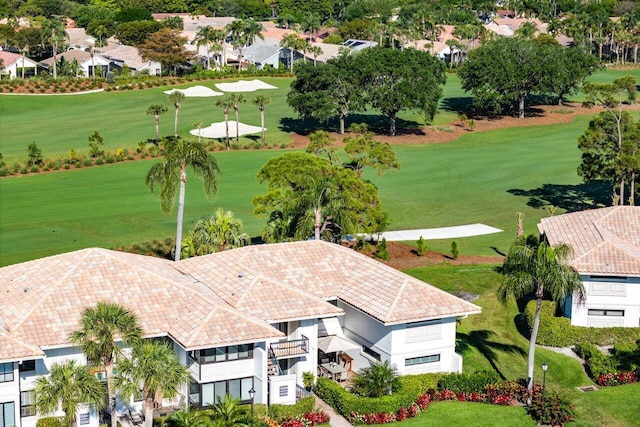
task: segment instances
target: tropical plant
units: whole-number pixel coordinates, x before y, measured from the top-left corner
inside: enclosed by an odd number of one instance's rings
[[[81,404],[89,404],[101,408],[104,404],[104,389],[98,378],[90,373],[87,367],[78,365],[75,361],[71,360],[60,364],[56,363],[51,366],[49,375],[37,378],[35,388],[35,406],[38,413],[45,415],[54,414],[60,406],[64,414],[64,422],[68,427],[75,424],[77,411]]]
[[[264,111],[266,106],[270,103],[271,99],[265,95],[258,95],[251,101],[258,106],[260,112],[261,122],[261,141],[263,146],[266,145],[265,134],[265,128]]]
[[[294,61],[294,56],[295,52],[301,49],[305,40],[301,38],[299,34],[294,32],[286,35],[281,39],[280,46],[289,50],[290,56],[289,64],[290,72],[293,73]]]
[[[177,411],[170,415],[168,419],[170,425],[174,427],[210,427],[211,423],[210,410],[189,410],[189,408],[185,408]]]
[[[142,330],[134,313],[117,304],[102,301],[93,307],[87,307],[84,311],[80,320],[80,329],[72,332],[69,340],[80,347],[89,361],[100,364],[105,368],[107,375],[107,391],[109,398],[110,408],[112,415],[115,408],[115,393],[113,381],[114,363],[122,357],[122,348],[116,344],[116,339],[127,345],[135,345],[142,338]],[[111,416],[111,427],[116,427],[117,420],[115,416]]]
[[[217,100],[216,101],[215,105],[223,108],[223,116],[224,114],[226,137],[225,142],[227,149],[231,149],[230,148],[229,127],[228,118],[229,109],[233,107],[234,105],[233,99],[229,95]]]
[[[567,263],[571,253],[571,247],[565,244],[550,245],[546,242],[539,242],[534,238],[523,237],[512,244],[503,263],[502,272],[504,279],[498,288],[497,293],[498,298],[504,305],[510,297],[519,298],[534,295],[536,299],[536,310],[530,340],[528,362],[528,391],[533,390],[533,378],[535,359],[535,345],[540,322],[540,315],[543,299],[546,293],[554,303],[562,303],[567,297],[572,295],[580,302],[584,301],[585,291],[579,273]]]
[[[214,215],[201,218],[196,224],[193,232],[188,233],[183,240],[182,245],[182,258],[220,252],[225,250],[244,246],[250,244],[250,237],[245,233],[241,232],[243,224],[241,220],[235,217],[231,211],[225,211],[220,207]]]
[[[233,104],[233,108],[235,112],[236,120],[236,142],[239,142],[239,108],[240,104],[246,102],[246,98],[243,94],[239,94],[235,93],[230,95],[229,94],[229,98]]]
[[[124,358],[118,362],[118,372],[114,379],[115,386],[121,396],[127,399],[141,395],[144,400],[145,416],[145,427],[152,427],[154,408],[162,404],[162,398],[171,399],[178,395],[183,387],[187,385],[190,377],[187,368],[180,363],[175,354],[171,345],[153,340],[146,340],[133,347],[130,358]]]
[[[220,39],[218,35],[219,30],[214,29],[212,26],[209,25],[199,28],[199,29],[194,40],[195,44],[199,47],[204,45],[206,49],[207,63],[207,70],[211,69],[210,52],[210,48],[213,43],[218,43]]]
[[[215,427],[245,427],[249,425],[250,418],[246,414],[244,410],[239,406],[240,400],[236,399],[229,395],[227,395],[222,399],[219,395],[218,399],[218,403],[212,407],[212,416]]]
[[[175,253],[175,260],[179,261],[181,250],[182,228],[184,209],[185,188],[187,177],[186,171],[188,167],[203,179],[205,192],[209,197],[217,192],[217,178],[219,174],[219,169],[215,158],[208,154],[204,145],[194,142],[177,139],[165,144],[165,156],[162,161],[153,165],[146,176],[146,184],[153,193],[156,186],[160,186],[160,199],[161,209],[165,212],[171,211],[177,191],[179,197],[177,220],[177,227]]]
[[[153,115],[155,123],[156,145],[159,143],[159,123],[160,115],[168,111],[167,107],[161,104],[152,104],[147,108],[146,113],[148,115]]]
[[[185,96],[183,92],[177,90],[173,90],[169,96],[169,101],[173,104],[175,108],[174,131],[174,136],[177,140],[178,136],[178,116],[180,107],[185,98]]]
[[[65,29],[65,25],[62,20],[55,18],[44,21],[42,28],[42,34],[46,37],[45,41],[51,45],[53,52],[53,76],[54,80],[57,79],[57,67],[56,63],[57,61],[56,57],[57,53],[64,44],[69,38],[69,36]]]
[[[354,391],[359,394],[368,397],[379,397],[391,394],[400,388],[401,382],[395,365],[391,365],[389,361],[385,360],[384,362],[375,361],[369,367],[363,368],[357,372],[354,378],[353,387]]]

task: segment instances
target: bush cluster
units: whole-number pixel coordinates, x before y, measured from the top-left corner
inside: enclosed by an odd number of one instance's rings
[[[36,427],[63,427],[62,421],[60,417],[43,417],[45,418],[40,418],[36,423]]]
[[[470,373],[452,373],[443,376],[438,383],[438,390],[449,390],[458,393],[465,393],[482,392],[489,385],[499,383],[501,379],[496,371],[488,371],[484,370]]]
[[[574,408],[569,402],[551,391],[544,395],[538,394],[533,397],[530,405],[528,405],[528,413],[539,425],[554,426],[562,426],[570,422],[575,416]]]
[[[283,405],[275,404],[269,406],[268,413],[269,417],[278,422],[295,419],[303,414],[311,413],[313,411],[315,403],[315,399],[312,395],[301,399],[294,405]]]
[[[554,303],[550,301],[543,301],[542,305],[540,324],[537,339],[537,344],[556,347],[568,347],[583,342],[589,342],[599,345],[609,345],[619,342],[634,342],[640,339],[640,328],[626,328],[622,327],[604,328],[597,328],[572,326],[568,318],[555,316],[556,308]],[[532,328],[535,314],[536,301],[532,301],[527,304],[524,313],[524,319],[530,332]]]
[[[594,344],[588,343],[581,343],[574,346],[575,353],[585,361],[585,367],[588,374],[593,378],[597,378],[601,375],[616,371],[616,364],[614,359],[610,356],[603,354]]]

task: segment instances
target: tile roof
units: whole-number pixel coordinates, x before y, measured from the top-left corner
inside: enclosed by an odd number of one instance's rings
[[[323,242],[304,241],[267,245],[255,245],[197,258],[180,261],[176,268],[206,284],[220,297],[236,308],[253,312],[255,302],[261,300],[261,318],[274,319],[281,310],[289,310],[291,314],[303,317],[323,317],[331,312],[316,311],[325,306],[317,304],[323,300],[339,298],[387,325],[445,317],[450,317],[480,312],[480,307],[476,306],[348,248]],[[317,303],[310,303],[307,295],[316,298]]]
[[[540,232],[545,234],[550,244],[565,243],[570,245],[573,249],[572,266],[582,273],[591,274],[618,275],[640,276],[640,207],[634,206],[616,206],[605,208],[589,210],[560,215],[542,219],[538,227]]]
[[[179,262],[103,249],[91,248],[0,268],[0,292],[5,296],[0,304],[0,360],[42,356],[42,349],[67,346],[69,334],[78,327],[82,311],[100,301],[110,301],[127,307],[136,314],[145,333],[150,336],[169,335],[187,349],[206,348],[237,343],[253,342],[283,336],[267,323],[299,319],[333,317],[344,314],[343,310],[326,301],[338,298],[387,325],[479,313],[481,308],[347,248],[324,242],[306,241],[266,245],[256,245],[185,260]]]

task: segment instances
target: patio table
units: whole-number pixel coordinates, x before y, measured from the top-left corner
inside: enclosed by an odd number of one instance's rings
[[[346,374],[348,371],[345,367],[338,363],[325,363],[320,365],[325,369],[331,374],[332,378],[334,381],[338,381],[338,377],[340,376],[340,380],[342,380],[341,376],[342,374]]]

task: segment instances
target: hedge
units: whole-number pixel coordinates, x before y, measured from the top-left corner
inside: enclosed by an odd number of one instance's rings
[[[466,373],[452,373],[443,376],[438,383],[438,390],[449,390],[458,393],[479,393],[484,391],[488,385],[498,383],[502,380],[496,371],[485,371],[481,371]]]
[[[60,417],[46,417],[44,418],[40,418],[36,423],[36,427],[63,427],[62,421]]]
[[[626,328],[622,327],[606,328],[597,328],[572,326],[569,318],[555,316],[556,307],[555,303],[548,301],[543,301],[540,318],[540,324],[537,339],[537,344],[556,347],[569,347],[584,342],[589,342],[598,345],[611,345],[618,342],[634,342],[640,339],[640,328]],[[532,328],[535,314],[536,301],[532,300],[527,305],[524,311],[524,319],[530,332]]]
[[[346,390],[336,382],[326,378],[318,378],[315,390],[317,395],[341,415],[347,417],[353,412],[361,414],[377,413],[381,412],[390,413],[395,413],[402,408],[406,408],[410,406],[427,390],[436,387],[440,376],[436,374],[425,374],[421,375],[411,375],[400,377],[402,385],[398,392],[391,395],[374,398],[364,397],[358,396]]]
[[[312,412],[315,406],[315,399],[312,395],[298,400],[296,404],[292,405],[286,405],[274,404],[269,406],[268,411],[269,417],[279,422],[285,420],[295,418],[307,413]]]

